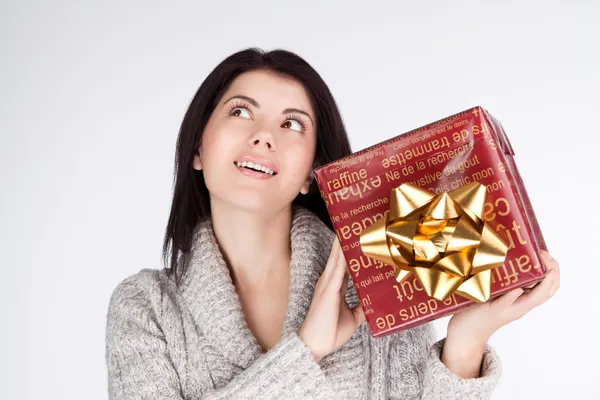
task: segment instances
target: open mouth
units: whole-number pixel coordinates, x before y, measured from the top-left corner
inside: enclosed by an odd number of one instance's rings
[[[272,176],[277,175],[277,173],[269,168],[265,166],[258,163],[255,163],[251,161],[237,161],[233,163],[238,167],[264,173]]]

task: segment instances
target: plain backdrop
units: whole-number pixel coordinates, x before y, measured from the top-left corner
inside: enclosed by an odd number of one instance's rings
[[[494,399],[600,399],[598,255],[598,121],[600,105],[600,7],[597,1],[416,2],[286,1],[161,2],[147,1],[21,1],[3,1],[0,10],[0,238],[1,282],[0,399],[107,399],[104,337],[106,312],[111,292],[120,281],[143,268],[161,268],[160,251],[170,205],[175,142],[178,128],[189,101],[207,74],[226,56],[245,47],[284,48],[298,53],[314,66],[328,84],[340,106],[355,151],[475,105],[483,105],[504,124],[516,153],[516,158],[552,254],[562,263],[562,288],[551,301],[495,334],[491,342],[503,359],[504,371]],[[442,338],[447,320],[435,322]]]

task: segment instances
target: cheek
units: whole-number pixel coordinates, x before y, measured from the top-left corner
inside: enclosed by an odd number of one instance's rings
[[[287,164],[292,168],[302,174],[309,172],[312,168],[315,152],[314,146],[310,143],[304,143],[300,144],[297,144],[290,146],[285,157]]]
[[[235,143],[232,137],[226,129],[208,129],[208,126],[203,136],[200,154],[204,169],[209,171],[214,169],[227,157],[228,157]]]

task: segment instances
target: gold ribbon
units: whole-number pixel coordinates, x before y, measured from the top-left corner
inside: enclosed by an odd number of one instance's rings
[[[435,195],[412,184],[404,184],[392,190],[389,214],[364,230],[360,236],[361,249],[365,255],[394,267],[396,280],[401,283],[413,273],[423,286],[428,295],[442,301],[454,293],[476,302],[486,302],[491,296],[491,270],[503,264],[507,253],[507,246],[483,220],[482,216],[487,188],[478,181],[452,191]]]

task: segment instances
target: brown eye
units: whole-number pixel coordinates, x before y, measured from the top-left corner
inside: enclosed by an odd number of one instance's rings
[[[302,132],[303,128],[303,127],[298,121],[292,120],[287,120],[282,124],[282,128],[288,129],[299,132]]]
[[[231,116],[238,117],[246,119],[251,119],[251,117],[249,111],[244,107],[237,107],[233,109],[232,109],[230,113]]]

